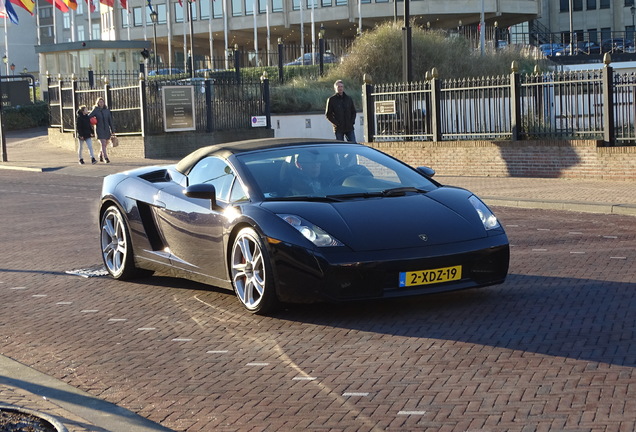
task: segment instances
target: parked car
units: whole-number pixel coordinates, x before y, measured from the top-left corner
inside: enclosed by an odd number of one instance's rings
[[[165,69],[152,70],[148,71],[148,76],[156,76],[175,75],[182,74],[185,72],[181,69],[175,68],[163,68]]]
[[[560,43],[549,43],[547,44],[541,44],[539,47],[541,51],[544,56],[550,56],[555,55],[558,51],[563,49],[564,45]]]
[[[595,42],[576,42],[574,45],[570,44],[566,45],[563,49],[557,51],[555,55],[557,56],[570,55],[581,55],[600,54],[602,48]]]
[[[603,53],[608,52],[634,52],[634,45],[633,41],[622,38],[611,38],[603,41],[601,47]]]
[[[292,62],[287,63],[285,66],[306,65],[312,65],[312,53],[305,53],[304,56],[298,58]],[[335,55],[330,52],[325,52],[323,55],[323,64],[334,63],[339,63],[338,59]],[[315,64],[319,64],[320,60],[319,59],[319,53],[315,53]]]
[[[353,301],[422,295],[499,284],[506,279],[509,263],[509,239],[492,211],[476,196],[465,189],[444,186],[432,179],[434,170],[424,167],[416,169],[366,145],[330,140],[286,139],[272,138],[220,144],[198,149],[174,165],[146,167],[107,176],[103,182],[99,213],[100,249],[105,267],[112,277],[123,280],[158,270],[234,291],[248,312],[265,314],[276,309],[280,302]]]

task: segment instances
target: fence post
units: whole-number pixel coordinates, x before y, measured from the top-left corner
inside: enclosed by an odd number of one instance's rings
[[[212,92],[213,90],[212,81],[209,77],[208,72],[205,72],[205,79],[204,83],[205,93],[206,118],[206,132],[211,133],[214,129],[213,119]]]
[[[79,106],[78,100],[78,96],[77,91],[78,87],[77,76],[73,73],[71,77],[72,81],[72,95],[73,111],[72,109],[73,115],[72,117],[73,131],[74,136],[77,129],[77,118],[78,104]]]
[[[513,61],[511,66],[510,83],[511,116],[511,141],[519,141],[521,122],[521,84],[520,75],[518,71],[518,66],[516,61]]]
[[[146,88],[145,74],[141,72],[139,74],[139,81],[140,103],[141,130],[141,136],[144,137],[146,136],[147,124],[147,118],[145,114],[147,109]]]
[[[266,120],[266,125],[267,129],[271,129],[271,121],[270,98],[270,94],[269,81],[266,70],[265,72],[264,70],[261,79],[264,104]]]
[[[240,56],[240,52],[238,49],[238,45],[235,44],[234,51],[234,64],[236,79],[237,82],[240,82],[241,75],[240,74],[240,59],[239,54]]]
[[[94,88],[94,71],[93,71],[91,66],[89,64],[88,77],[88,82],[91,89]]]
[[[278,38],[278,68],[279,82],[282,84],[284,80],[283,69],[283,47],[282,38]]]
[[[367,74],[364,74],[363,79],[362,94],[363,110],[364,132],[364,138],[365,142],[373,142],[375,133],[375,114],[374,109],[373,86],[371,76]]]
[[[59,105],[60,109],[60,132],[63,133],[64,131],[64,127],[63,104],[64,106],[62,91],[62,87],[63,83],[62,76],[61,74],[58,74],[58,95],[60,103]]]
[[[614,78],[613,67],[610,66],[611,61],[611,57],[609,53],[606,53],[603,58],[604,66],[602,78],[603,104],[603,138],[605,146],[611,146],[615,145],[614,114],[614,96],[613,98],[614,88],[613,84]]]
[[[108,107],[110,109],[114,108],[111,105],[111,88],[108,76],[104,76],[104,95],[105,103]]]
[[[431,120],[432,118],[431,129],[433,142],[437,142],[442,141],[441,107],[441,82],[438,78],[438,73],[436,68],[433,68],[431,72]]]

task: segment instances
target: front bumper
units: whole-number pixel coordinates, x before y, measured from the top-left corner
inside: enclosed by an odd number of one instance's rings
[[[502,234],[482,239],[456,244],[430,247],[357,253],[345,251],[340,248],[327,249],[318,254],[290,245],[278,244],[271,252],[276,274],[277,290],[280,300],[289,302],[342,301],[412,296],[486,286],[502,283],[507,275],[509,264],[509,247],[506,235]],[[399,287],[399,273],[439,268],[462,265],[462,279],[455,281],[409,287]]]

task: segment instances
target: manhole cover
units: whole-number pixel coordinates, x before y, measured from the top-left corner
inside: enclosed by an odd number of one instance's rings
[[[98,265],[90,267],[81,269],[67,270],[65,273],[67,274],[79,276],[87,278],[94,277],[98,277],[107,276],[108,272],[103,265]]]

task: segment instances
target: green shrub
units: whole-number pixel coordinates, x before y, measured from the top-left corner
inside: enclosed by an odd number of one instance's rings
[[[41,101],[31,105],[27,105],[16,107],[4,108],[2,113],[4,126],[7,130],[17,130],[43,126],[47,126],[49,122],[49,108],[47,103]]]
[[[272,112],[281,113],[324,110],[326,98],[333,93],[333,82],[341,78],[345,84],[345,91],[354,98],[357,108],[361,110],[361,90],[364,74],[369,75],[374,83],[397,83],[403,81],[402,38],[402,23],[382,23],[371,31],[364,33],[354,41],[350,51],[342,60],[340,64],[329,65],[325,70],[325,77],[319,77],[315,74],[308,77],[298,76],[292,79],[287,79],[294,69],[306,72],[313,66],[285,67],[285,81],[282,86],[277,84],[278,72],[269,73],[271,88]],[[483,57],[479,51],[473,51],[468,41],[464,37],[448,36],[444,31],[433,31],[414,25],[412,29],[412,65],[414,81],[424,81],[426,73],[436,68],[441,79],[448,79],[509,74],[512,62],[517,61],[521,72],[531,73],[537,61],[512,48],[494,51],[489,49]]]

